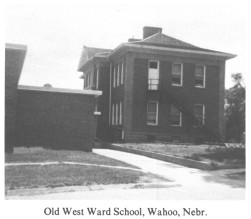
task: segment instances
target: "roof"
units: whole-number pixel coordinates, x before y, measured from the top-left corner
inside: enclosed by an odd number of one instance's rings
[[[83,65],[88,61],[95,57],[107,57],[110,53],[113,50],[108,49],[98,48],[83,46],[83,47],[79,63],[78,68],[79,71]]]
[[[17,77],[18,82],[21,75],[25,60],[27,51],[27,46],[25,45],[16,44],[6,43],[5,46],[5,75],[7,75],[15,73],[15,74]]]
[[[131,42],[129,43],[132,44],[147,45],[151,46],[162,47],[176,48],[183,49],[195,50],[200,51],[208,51],[222,53],[224,52],[214,51],[216,50],[211,50],[199,47],[188,43],[177,39],[166,35],[161,33],[158,33],[139,41]]]
[[[23,50],[27,50],[27,46],[25,45],[17,44],[9,43],[5,43],[5,48],[8,49]]]
[[[35,91],[48,92],[65,93],[80,94],[91,95],[98,96],[102,95],[102,91],[94,90],[86,90],[74,89],[56,88],[41,87],[35,86],[19,85],[18,88],[18,90],[26,90]]]
[[[88,47],[84,46],[83,48],[85,48],[87,55],[89,59],[96,55],[104,55],[111,52],[113,50],[100,48]]]
[[[224,59],[234,58],[236,55],[231,54],[202,48],[185,42],[166,35],[161,33],[157,33],[155,34],[150,36],[142,40],[140,40],[132,42],[123,43],[121,44],[110,53],[109,57],[112,57],[117,51],[121,51],[122,48],[127,48],[131,49],[134,48],[133,51],[144,51],[144,52],[148,51],[150,52],[154,50],[170,52],[173,54],[175,52],[181,54],[190,54],[205,55],[213,57],[220,57]],[[146,50],[140,50],[142,49],[148,49]]]
[[[131,43],[152,44],[154,44],[164,46],[162,45],[169,46],[185,47],[188,48],[199,48],[193,45],[182,41],[166,35],[161,33],[157,33],[140,41],[134,42]]]
[[[121,44],[113,50],[107,49],[96,48],[88,47],[84,46],[82,52],[78,70],[87,63],[87,61],[95,57],[111,57],[123,48],[132,48],[137,49],[138,52],[145,48],[145,49],[156,50],[161,50],[171,52],[173,53],[176,52],[184,54],[206,55],[212,57],[220,57],[225,60],[227,59],[234,58],[236,55],[231,54],[203,48],[196,46],[161,33],[157,33],[142,40],[130,39],[129,42],[123,43]]]

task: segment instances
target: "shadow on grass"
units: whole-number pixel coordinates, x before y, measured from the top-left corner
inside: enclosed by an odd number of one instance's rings
[[[219,183],[231,186],[233,188],[245,188],[245,179],[246,177],[245,170],[241,169],[232,169],[230,170],[221,170],[208,172],[208,175],[203,177],[205,178],[204,179],[209,182],[212,182]]]
[[[185,158],[187,158],[199,161],[204,161],[202,160],[207,159],[209,160],[213,163],[214,162],[220,162],[220,163],[228,165],[229,164],[242,164],[244,168],[245,166],[245,148],[216,148],[212,150],[208,149],[207,153],[195,153],[190,156],[186,156]]]

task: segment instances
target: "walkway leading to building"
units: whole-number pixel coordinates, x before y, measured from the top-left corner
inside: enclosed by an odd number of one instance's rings
[[[122,161],[139,167],[145,172],[149,172],[171,180],[175,183],[182,185],[181,187],[176,187],[165,189],[153,189],[150,196],[155,199],[201,199],[210,200],[219,199],[232,200],[245,198],[245,188],[237,181],[226,178],[226,176],[240,172],[244,171],[243,169],[231,170],[233,169],[228,170],[206,171],[190,168],[166,162],[153,159],[138,155],[122,152],[111,150],[99,149],[95,149],[94,152],[100,155],[106,156],[114,159],[118,159]],[[137,198],[143,197],[147,197],[147,195],[144,195]]]
[[[172,185],[180,185],[178,186],[172,186],[165,188],[162,187],[148,188],[127,189],[110,186],[103,190],[87,191],[80,190],[73,192],[62,192],[51,194],[43,194],[31,196],[11,197],[11,199],[44,199],[48,200],[59,199],[63,199],[67,200],[72,199],[88,200],[86,199],[99,200],[112,200],[116,199],[123,200],[241,200],[245,199],[245,189],[244,184],[226,177],[236,173],[246,171],[244,170],[227,170],[205,171],[186,167],[153,159],[138,155],[105,149],[94,149],[92,152],[115,159],[140,167],[142,171],[149,173],[155,174],[168,179],[172,181]]]

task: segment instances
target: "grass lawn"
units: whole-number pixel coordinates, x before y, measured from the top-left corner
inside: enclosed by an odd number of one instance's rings
[[[70,186],[101,184],[105,185],[108,184],[119,184],[136,183],[140,181],[141,177],[147,177],[147,175],[139,171],[135,170],[120,169],[104,167],[77,165],[70,165],[62,163],[57,164],[45,165],[37,165],[5,166],[5,182],[6,190],[29,188],[49,187]],[[92,153],[80,151],[54,150],[39,148],[15,148],[13,154],[6,154],[5,159],[6,163],[28,163],[56,161],[60,162],[69,161],[81,163],[86,163],[90,164],[128,167],[137,169],[139,168],[123,162]]]
[[[95,154],[96,153],[89,153],[81,151],[60,150],[56,150],[46,149],[39,147],[29,148],[21,147],[19,148],[14,148],[14,153],[12,154],[5,154],[5,162],[8,163],[20,163],[35,162],[52,162],[59,161],[57,162],[66,161],[77,162],[82,163],[97,164],[108,165],[138,168],[134,166],[117,160],[116,160],[103,156]]]
[[[176,156],[195,160],[200,161],[210,162],[214,165],[233,164],[239,164],[245,166],[245,148],[233,147],[230,148],[228,147],[225,148],[212,145],[208,146],[209,145],[190,145],[186,144],[186,145],[179,144],[179,145],[164,143],[128,143],[119,145],[123,146],[143,150]]]
[[[134,183],[138,182],[140,177],[144,175],[142,172],[130,170],[125,170],[109,168],[90,166],[70,165],[60,164],[58,165],[49,165],[43,166],[39,165],[33,166],[7,166],[5,169],[5,182],[6,190],[18,189],[23,188],[31,188],[48,187],[50,188],[66,186],[83,186],[97,184],[104,184],[102,185],[111,184],[121,184]]]

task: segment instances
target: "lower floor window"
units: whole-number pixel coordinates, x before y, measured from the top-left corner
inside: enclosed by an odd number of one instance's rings
[[[147,124],[150,125],[158,125],[158,102],[156,101],[148,101],[147,106]]]
[[[123,108],[122,101],[112,104],[112,108],[111,123],[113,125],[122,125],[123,121]]]
[[[196,117],[197,121],[203,124],[204,126],[205,120],[205,105],[201,104],[195,104],[194,107],[194,116]]]
[[[174,126],[182,126],[182,114],[175,106],[171,105],[171,125]]]

